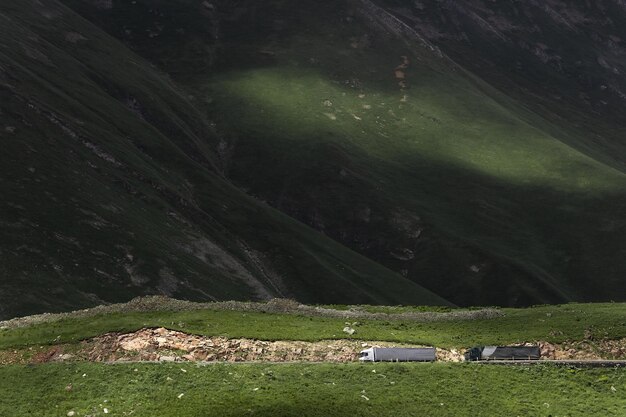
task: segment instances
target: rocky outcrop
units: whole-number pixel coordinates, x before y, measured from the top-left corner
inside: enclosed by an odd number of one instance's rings
[[[409,346],[390,342],[366,342],[358,340],[327,340],[316,342],[294,341],[266,341],[247,339],[230,339],[222,337],[208,337],[188,334],[163,328],[143,329],[129,334],[112,333],[82,342],[78,348],[72,347],[72,354],[64,353],[68,346],[39,347],[33,354],[32,349],[21,352],[16,350],[4,352],[0,351],[0,364],[19,363],[39,363],[77,361],[106,362],[149,361],[158,362],[318,362],[343,363],[356,361],[361,350],[371,347]],[[457,362],[462,360],[462,351],[452,350],[438,350],[439,360]]]
[[[588,340],[567,342],[559,344],[544,342],[540,342],[541,353],[542,359],[555,360],[621,360],[626,359],[626,339],[620,339],[616,340],[606,340],[594,341]]]
[[[248,339],[231,339],[223,337],[208,337],[160,328],[144,329],[130,333],[111,333],[81,342],[79,346],[60,345],[19,350],[0,351],[0,364],[64,362],[73,361],[108,362],[148,361],[155,362],[315,362],[344,363],[357,361],[360,350],[372,347],[416,347],[409,345],[389,342],[353,340],[325,340],[316,342],[296,341],[267,341]],[[526,346],[540,345],[541,360],[581,361],[586,360],[626,360],[626,339],[593,341],[588,340],[559,343],[542,342],[522,344]],[[453,348],[447,349],[437,348],[437,362],[463,362],[465,350]]]

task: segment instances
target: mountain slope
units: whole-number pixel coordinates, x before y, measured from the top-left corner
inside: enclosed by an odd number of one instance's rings
[[[526,51],[530,41],[570,47],[570,69],[576,66],[575,44],[604,51],[594,37],[617,30],[626,13],[608,0],[594,7],[582,1],[568,8],[560,4],[497,5],[476,0],[456,2],[343,1],[339,2],[289,1],[155,1],[115,2],[102,9],[89,1],[67,0],[68,4],[162,68],[192,91],[197,106],[216,122],[222,171],[249,193],[339,241],[457,303],[518,305],[559,301],[620,299],[626,287],[622,272],[626,271],[626,177],[624,173],[623,126],[616,116],[623,104],[614,98],[601,105],[614,110],[599,118],[582,102],[585,71],[556,73],[533,53],[519,56],[521,68],[517,73],[505,65],[518,44]],[[559,13],[574,20],[578,14],[590,13],[586,28],[571,30],[571,23],[553,27]],[[618,67],[606,81],[614,95],[622,81]],[[565,98],[556,100],[550,87],[552,82]],[[599,73],[596,67],[587,62],[588,72]],[[507,23],[509,31],[492,30]],[[577,41],[564,42],[574,32]]]
[[[3,106],[4,137],[49,138],[36,145],[14,140],[7,155],[6,206],[5,275],[12,277],[7,300],[41,274],[47,307],[58,301],[48,290],[67,277],[61,309],[80,298],[85,305],[146,292],[161,292],[194,299],[293,296],[305,301],[443,302],[423,287],[457,304],[528,305],[538,303],[622,299],[626,293],[626,153],[624,147],[622,40],[626,11],[619,2],[520,2],[355,0],[336,1],[65,0],[3,4],[2,84],[9,104]],[[38,294],[25,304],[37,311],[42,299]],[[274,210],[270,206],[324,234],[325,238]],[[404,275],[405,281],[376,263]],[[17,202],[28,192],[28,205]],[[40,166],[28,163],[37,154]],[[87,155],[90,166],[78,165]]]
[[[244,194],[225,179],[220,168],[219,137],[210,121],[193,104],[185,92],[155,68],[58,1],[4,1],[0,7],[0,140],[2,144],[0,186],[3,198],[0,207],[0,317],[52,310],[56,311],[128,299],[139,294],[161,293],[189,299],[266,299],[277,296],[297,298],[308,302],[366,302],[446,304],[445,299],[353,252]]]

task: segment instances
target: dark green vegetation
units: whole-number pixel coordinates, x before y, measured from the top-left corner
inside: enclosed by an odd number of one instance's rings
[[[106,407],[109,416],[241,416],[246,415],[269,416],[448,416],[452,417],[505,416],[622,416],[626,405],[626,369],[579,370],[546,366],[524,367],[506,367],[478,365],[405,364],[367,365],[211,365],[207,366],[183,365],[113,365],[78,364],[74,365],[13,366],[0,368],[0,388],[4,394],[0,406],[0,416],[42,415],[62,417],[73,411],[80,416],[102,416]]]
[[[616,1],[532,2],[443,2],[270,0],[266,1],[128,0],[6,0],[0,7],[0,193],[0,317],[129,299],[137,294],[160,293],[191,299],[292,297],[305,302],[410,304],[513,305],[553,302],[624,299],[626,292],[626,173],[623,41],[626,37],[626,9]]]
[[[0,140],[1,144],[0,263],[0,318],[41,311],[55,311],[127,299],[138,294],[163,293],[189,299],[265,299],[281,294],[315,302],[350,302],[447,304],[444,300],[408,280],[350,250],[243,193],[224,178],[215,149],[220,139],[206,116],[191,103],[187,93],[151,65],[59,2],[7,1],[0,6]]]
[[[625,176],[622,168],[613,163],[615,148],[589,150],[588,131],[574,127],[571,119],[557,123],[541,109],[516,100],[469,74],[403,35],[395,35],[368,24],[368,14],[352,3],[320,5],[316,2],[299,2],[300,12],[291,11],[289,35],[270,33],[255,42],[257,51],[269,49],[275,54],[269,63],[249,64],[254,55],[230,57],[241,41],[238,35],[225,36],[224,70],[195,82],[211,102],[211,114],[222,114],[224,135],[231,138],[235,150],[228,173],[235,181],[270,203],[351,247],[396,270],[458,304],[521,304],[615,297],[614,288],[623,288],[624,248]],[[263,9],[266,21],[276,21],[288,6]],[[275,160],[261,173],[249,170]],[[237,34],[245,32],[245,23],[238,29]]]
[[[582,340],[588,338],[598,340],[626,338],[626,304],[571,304],[560,306],[547,306],[524,309],[503,309],[504,316],[498,318],[445,321],[423,322],[412,320],[399,320],[391,314],[388,320],[360,319],[352,326],[357,330],[352,339],[372,341],[387,341],[429,345],[445,348],[466,348],[478,344],[486,345],[542,341],[554,343]],[[174,312],[157,310],[146,312],[125,312],[104,314],[90,317],[71,316],[62,320],[22,327],[0,330],[0,349],[64,343],[73,343],[109,332],[132,332],[145,327],[163,327],[195,334],[233,338],[248,338],[264,340],[295,340],[312,341],[349,338],[342,330],[347,320],[354,323],[354,319],[330,318],[298,315],[216,310],[206,310]]]

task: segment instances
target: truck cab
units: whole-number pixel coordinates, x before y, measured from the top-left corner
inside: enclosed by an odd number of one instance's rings
[[[370,348],[364,350],[360,352],[359,359],[359,361],[369,361],[373,362],[375,361],[374,352],[374,348]]]

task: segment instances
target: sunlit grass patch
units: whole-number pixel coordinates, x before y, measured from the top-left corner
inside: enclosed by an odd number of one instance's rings
[[[430,81],[406,91],[372,87],[365,81],[356,86],[339,78],[333,79],[317,70],[283,66],[234,73],[212,80],[208,91],[223,110],[227,120],[242,133],[272,135],[292,141],[295,153],[299,144],[332,138],[340,143],[344,141],[358,147],[370,156],[403,163],[410,171],[413,160],[424,160],[471,170],[509,183],[530,186],[541,186],[568,191],[611,191],[626,184],[624,175],[593,160],[518,117],[515,113],[486,96],[470,94],[460,88],[472,88],[457,79],[451,81],[432,75]],[[430,75],[426,71],[414,77]]]

